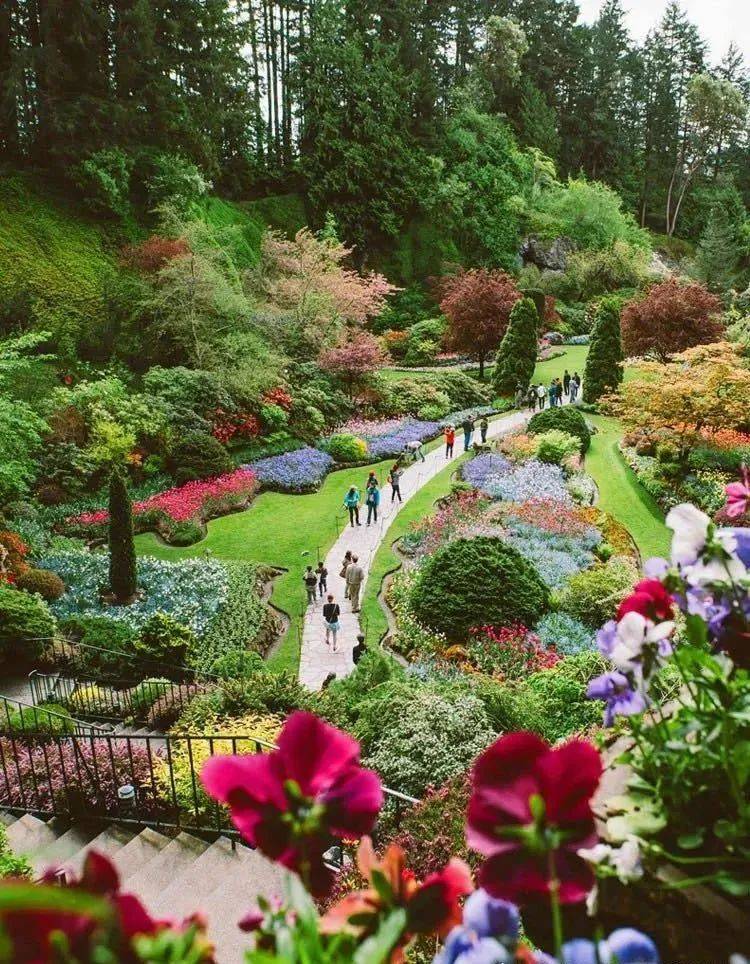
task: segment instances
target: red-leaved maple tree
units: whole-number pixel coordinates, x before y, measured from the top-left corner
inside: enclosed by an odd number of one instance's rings
[[[157,235],[153,235],[140,243],[125,246],[121,253],[121,261],[128,267],[146,273],[156,273],[168,262],[177,257],[182,256],[188,253],[189,247],[186,240],[182,238],[170,238]]]
[[[507,328],[510,314],[515,302],[522,297],[513,278],[501,270],[482,269],[463,271],[443,283],[440,308],[449,321],[445,344],[452,350],[466,354],[479,361],[479,376],[483,379],[485,363],[489,355],[497,349]]]
[[[319,358],[319,364],[322,369],[342,379],[347,387],[348,394],[353,397],[356,388],[373,372],[382,367],[386,362],[386,355],[377,339],[367,331],[357,330],[348,334],[338,344],[322,353]]]
[[[723,328],[719,317],[722,307],[720,299],[698,283],[682,283],[672,277],[651,287],[644,297],[632,301],[624,307],[621,318],[623,348],[627,356],[654,355],[664,362],[672,355],[698,345],[714,342],[720,338]]]

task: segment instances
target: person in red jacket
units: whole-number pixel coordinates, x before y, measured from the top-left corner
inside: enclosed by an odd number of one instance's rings
[[[444,433],[445,441],[445,454],[446,458],[453,456],[453,451],[455,440],[455,429],[453,425],[448,425],[445,429]]]

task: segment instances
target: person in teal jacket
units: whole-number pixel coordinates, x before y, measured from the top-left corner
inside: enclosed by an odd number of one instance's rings
[[[359,511],[360,495],[356,486],[352,485],[349,489],[344,499],[343,504],[349,513],[350,522],[351,526],[360,526]]]
[[[366,524],[370,526],[371,520],[377,522],[378,518],[378,508],[381,496],[379,487],[376,479],[373,484],[368,486],[366,498],[366,503],[368,511]]]

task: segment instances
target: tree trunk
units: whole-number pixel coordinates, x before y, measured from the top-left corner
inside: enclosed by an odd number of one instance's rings
[[[479,380],[482,381],[484,380],[485,355],[480,353],[479,358]]]

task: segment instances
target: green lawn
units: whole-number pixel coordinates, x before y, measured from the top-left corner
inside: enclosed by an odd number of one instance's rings
[[[636,476],[625,462],[617,447],[623,432],[621,424],[617,419],[596,415],[586,415],[599,431],[593,436],[591,447],[586,457],[586,470],[595,480],[599,488],[601,508],[609,513],[630,531],[644,560],[656,555],[668,555],[671,539],[660,509],[653,499],[638,482]]]
[[[453,461],[427,483],[413,496],[399,513],[384,535],[383,540],[372,561],[362,603],[362,626],[369,642],[380,640],[388,628],[387,619],[378,601],[378,597],[384,578],[391,572],[399,567],[400,560],[393,547],[396,542],[409,531],[412,523],[425,517],[433,511],[434,503],[449,492],[453,478],[459,466],[468,456],[464,455]]]
[[[563,356],[556,357],[546,361],[540,362],[536,365],[532,379],[535,383],[540,381],[547,385],[555,377],[562,377],[566,368],[572,376],[576,370],[583,379],[587,355],[590,348],[586,345],[569,345],[554,349],[564,352]]]

